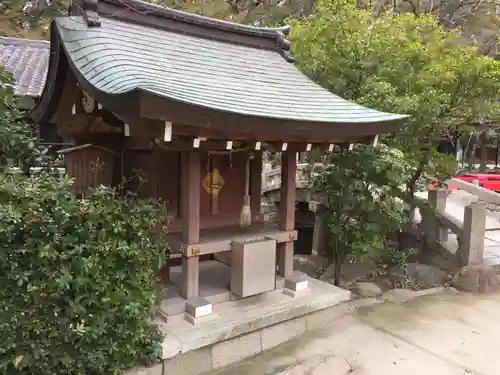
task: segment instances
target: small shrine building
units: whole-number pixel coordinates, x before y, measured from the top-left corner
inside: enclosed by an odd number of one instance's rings
[[[342,99],[314,83],[296,68],[290,55],[290,42],[285,38],[289,28],[263,28],[237,24],[161,7],[137,0],[73,0],[68,16],[56,18],[52,23],[49,67],[44,92],[31,114],[35,121],[56,124],[58,133],[73,140],[75,147],[65,150],[68,174],[75,179],[75,188],[82,192],[89,187],[101,184],[118,185],[125,181],[126,187],[144,197],[152,197],[166,201],[171,216],[170,233],[172,254],[177,254],[179,267],[172,258],[170,276],[165,272],[165,280],[179,290],[169,297],[180,302],[166,313],[183,312],[187,300],[202,297],[212,303],[254,295],[282,287],[285,279],[292,277],[293,267],[296,154],[318,148],[330,151],[335,143],[372,142],[378,135],[397,131],[406,116],[376,111]],[[282,178],[279,224],[265,223],[261,214],[262,150],[281,152]],[[224,265],[229,273],[225,276],[220,272],[199,276],[204,260],[214,263],[215,254],[230,252],[232,258]],[[224,278],[215,289],[206,287],[215,277]]]

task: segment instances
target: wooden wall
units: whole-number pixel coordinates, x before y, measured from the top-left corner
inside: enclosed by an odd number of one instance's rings
[[[125,155],[124,166],[127,182],[127,188],[142,197],[153,197],[167,202],[169,213],[172,219],[171,232],[181,231],[179,201],[183,193],[180,189],[181,170],[180,165],[180,152],[155,149],[151,151],[142,151],[128,150]],[[243,203],[245,170],[245,164],[248,156],[246,152],[235,152],[230,156],[226,154],[210,154],[206,152],[201,155],[201,181],[217,167],[224,181],[224,185],[218,197],[214,197],[201,186],[200,193],[200,228],[206,228],[238,224],[241,208]]]

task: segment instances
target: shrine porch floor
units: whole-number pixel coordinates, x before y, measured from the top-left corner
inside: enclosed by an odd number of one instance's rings
[[[273,291],[242,299],[217,304],[213,305],[213,313],[194,325],[185,320],[184,314],[169,315],[166,321],[158,317],[158,323],[164,334],[162,370],[160,374],[196,375],[225,366],[257,354],[299,336],[308,330],[308,318],[316,315],[314,323],[317,327],[318,317],[315,313],[351,299],[350,292],[309,277],[308,282],[309,290],[295,297],[283,293],[283,289],[277,289]],[[212,275],[222,268],[213,261],[209,261],[200,272],[200,285]],[[221,272],[217,282],[211,282],[212,291],[223,290]]]

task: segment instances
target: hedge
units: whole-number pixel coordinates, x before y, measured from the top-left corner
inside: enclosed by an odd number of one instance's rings
[[[71,191],[70,181],[47,176],[29,177],[0,174],[0,375],[112,375],[132,366],[149,364],[157,360],[160,353],[161,334],[153,320],[153,314],[157,300],[157,272],[164,259],[166,246],[163,235],[154,239],[151,234],[155,227],[165,229],[166,210],[163,205],[152,200],[141,200],[131,195],[122,196],[110,188],[99,188],[82,199],[77,198]]]

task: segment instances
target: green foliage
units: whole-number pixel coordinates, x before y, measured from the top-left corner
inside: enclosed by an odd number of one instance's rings
[[[120,197],[111,189],[102,187],[82,199],[77,199],[71,191],[70,181],[46,176],[28,178],[5,174],[0,181],[0,271],[3,286],[0,290],[0,373],[8,375],[23,374],[38,375],[101,375],[118,374],[123,368],[153,362],[159,354],[160,333],[152,319],[156,300],[156,282],[158,270],[162,263],[166,246],[162,238],[153,241],[152,230],[165,222],[166,214],[164,207],[155,201],[139,200],[132,196]]]
[[[14,100],[12,87],[13,81],[11,75],[0,66],[0,115],[0,153],[0,173],[7,167],[14,166],[19,166],[24,169],[27,169],[35,156],[34,149],[34,139],[32,139],[31,129],[24,121],[22,115],[16,108]]]
[[[416,255],[417,251],[416,249],[401,249],[394,243],[390,243],[388,247],[384,249],[380,252],[373,255],[373,259],[377,267],[377,271],[382,274],[386,274],[392,270],[406,270],[409,260],[412,256]]]
[[[145,0],[151,3],[193,13],[202,14],[207,16],[241,23],[257,25],[269,25],[282,24],[284,19],[291,16],[301,16],[309,14],[314,10],[315,0],[290,0],[286,1],[276,0],[214,0],[210,1],[202,0]],[[34,0],[1,0],[0,5],[0,35],[17,36],[22,36],[30,38],[48,38],[48,33],[50,22],[54,17],[66,14],[71,1],[67,0],[38,1]]]
[[[338,149],[324,155],[311,171],[312,187],[325,201],[328,207],[325,218],[330,237],[327,255],[335,265],[335,281],[338,285],[342,265],[348,256],[361,261],[365,257],[377,257],[386,252],[392,245],[389,239],[391,234],[399,230],[404,224],[407,216],[405,204],[394,197],[394,192],[398,191],[408,172],[408,168],[400,153],[392,151],[386,147],[375,148],[359,145],[352,151]]]
[[[461,35],[458,31],[447,31],[430,15],[418,17],[411,14],[395,17],[386,13],[375,19],[371,13],[357,9],[353,0],[322,0],[318,6],[318,10],[313,16],[300,20],[292,20],[292,45],[294,54],[301,69],[324,87],[346,98],[379,110],[408,114],[412,116],[395,136],[386,140],[390,146],[402,150],[414,171],[404,183],[408,191],[407,198],[412,201],[417,183],[424,174],[440,172],[445,179],[453,173],[451,160],[436,153],[435,142],[443,137],[453,138],[457,134],[470,131],[471,127],[484,119],[498,119],[500,112],[497,98],[500,91],[500,62],[479,54],[475,48],[460,45]]]
[[[256,25],[271,25],[282,24],[287,17],[294,16],[298,17],[310,14],[314,10],[315,0],[289,0],[285,1],[277,0],[214,0],[210,1],[202,0],[149,0],[148,2],[189,12],[240,23]]]
[[[99,188],[79,200],[72,191],[70,181],[42,174],[29,177],[29,167],[44,154],[36,146],[31,136],[32,131],[16,108],[11,88],[12,78],[0,68],[0,273],[2,280],[0,291],[0,375],[118,375],[124,368],[154,362],[160,353],[161,334],[152,319],[157,299],[157,272],[165,258],[165,225],[167,217],[164,205],[151,200],[140,200],[130,195],[123,196],[118,192],[109,188]],[[9,173],[15,167],[20,167],[25,173]],[[161,226],[161,233],[152,234]]]
[[[67,13],[68,6],[71,2],[68,0],[53,0],[49,1],[43,0],[2,0],[0,3],[0,35],[15,36],[25,37],[38,39],[41,37],[45,38],[48,37],[49,26],[52,19],[57,16]]]

